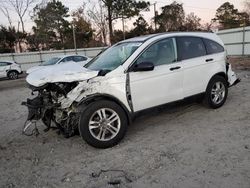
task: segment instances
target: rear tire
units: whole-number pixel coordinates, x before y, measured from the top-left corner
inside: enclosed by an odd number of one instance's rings
[[[210,81],[207,87],[205,95],[203,102],[205,105],[211,108],[216,109],[222,106],[225,102],[227,98],[228,92],[228,86],[227,82],[224,77],[217,75],[210,80]]]
[[[80,117],[79,127],[79,131],[82,138],[89,144],[94,147],[99,148],[108,148],[113,146],[119,143],[125,135],[128,125],[128,121],[125,113],[123,109],[116,103],[111,101],[105,100],[100,100],[92,103],[88,105]]]
[[[9,71],[8,74],[8,78],[12,80],[18,79],[19,73],[16,71]]]

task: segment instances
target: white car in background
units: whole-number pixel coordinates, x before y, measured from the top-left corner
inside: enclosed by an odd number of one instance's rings
[[[19,75],[23,73],[21,67],[22,66],[13,61],[0,61],[0,78],[8,77],[10,79],[18,79]]]
[[[66,62],[75,62],[83,66],[92,59],[86,56],[78,55],[65,55],[63,56],[54,57],[45,62],[41,63],[39,66],[35,66],[30,68],[25,72],[28,74],[29,74],[34,71],[44,68],[48,66],[56,65],[65,63]]]

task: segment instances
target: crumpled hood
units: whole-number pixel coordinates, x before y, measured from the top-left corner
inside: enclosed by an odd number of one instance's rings
[[[94,71],[87,69],[76,63],[69,62],[69,63],[60,64],[52,66],[49,66],[45,68],[32,72],[27,76],[26,80],[29,84],[33,86],[38,87],[45,85],[46,83],[67,82],[81,81],[89,79],[94,77],[98,75],[98,71]]]
[[[29,74],[40,69],[42,69],[46,67],[44,66],[35,66],[30,68],[25,72],[28,74]]]

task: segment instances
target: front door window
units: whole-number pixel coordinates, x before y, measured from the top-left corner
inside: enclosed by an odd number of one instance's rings
[[[173,38],[169,38],[157,42],[149,47],[141,56],[137,59],[136,64],[140,64],[142,62],[150,62],[154,64],[154,66],[158,66],[163,65],[175,63],[177,61],[176,44],[175,39]]]

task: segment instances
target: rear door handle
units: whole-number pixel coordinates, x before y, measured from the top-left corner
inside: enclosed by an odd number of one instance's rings
[[[210,62],[214,60],[215,59],[210,58],[212,59],[206,59],[206,62]]]
[[[180,66],[176,66],[178,67],[174,67],[170,68],[170,72],[171,71],[177,70],[181,68]]]

